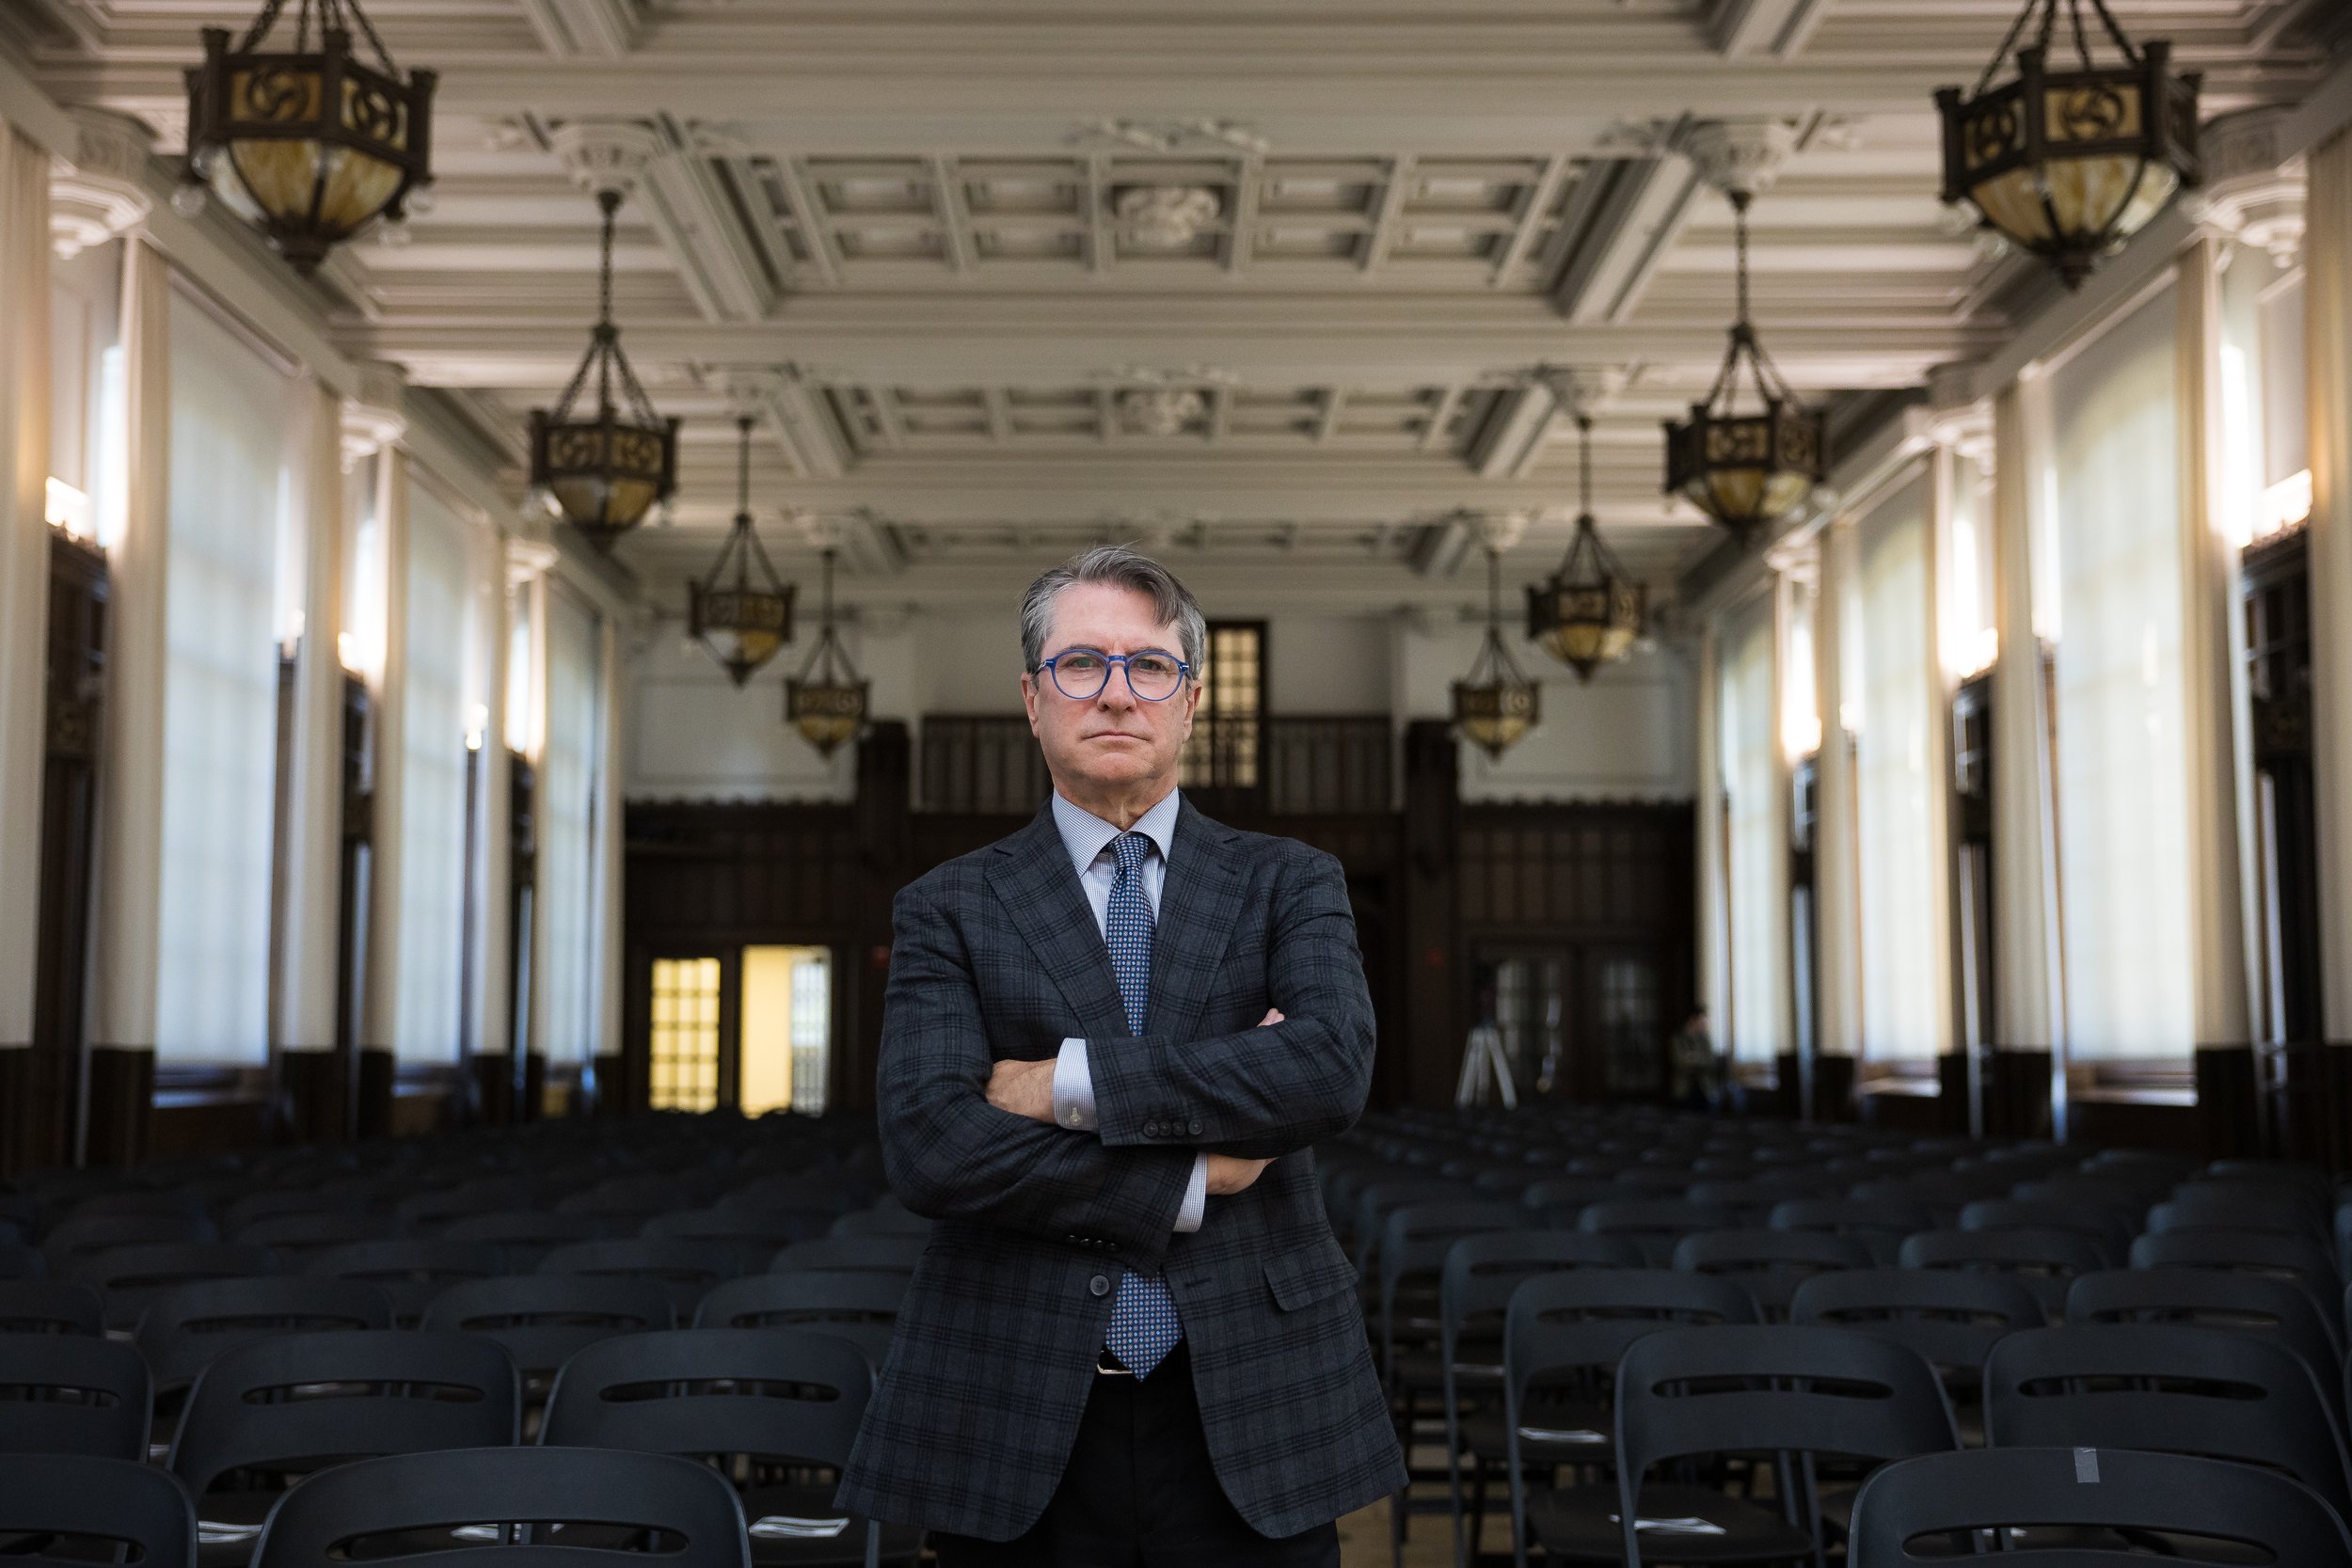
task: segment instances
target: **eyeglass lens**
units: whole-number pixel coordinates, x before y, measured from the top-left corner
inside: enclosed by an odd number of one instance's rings
[[[1144,701],[1163,701],[1174,694],[1182,681],[1182,666],[1174,657],[1150,652],[1122,657],[1106,655],[1091,649],[1074,649],[1058,656],[1050,666],[1055,684],[1064,696],[1078,701],[1091,700],[1104,690],[1114,663],[1123,665],[1131,691]]]

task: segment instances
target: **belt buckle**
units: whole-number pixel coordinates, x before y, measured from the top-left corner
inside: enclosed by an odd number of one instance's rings
[[[1135,1376],[1133,1370],[1119,1363],[1114,1354],[1106,1346],[1099,1350],[1095,1370],[1098,1375],[1120,1376]]]

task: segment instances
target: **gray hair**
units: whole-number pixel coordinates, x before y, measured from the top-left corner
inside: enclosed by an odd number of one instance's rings
[[[1204,671],[1205,619],[1196,598],[1166,566],[1127,546],[1107,545],[1091,548],[1044,572],[1032,582],[1024,595],[1020,617],[1025,672],[1034,673],[1040,668],[1055,599],[1063,589],[1077,583],[1108,583],[1150,597],[1159,623],[1177,626],[1181,643],[1180,653],[1197,682]]]

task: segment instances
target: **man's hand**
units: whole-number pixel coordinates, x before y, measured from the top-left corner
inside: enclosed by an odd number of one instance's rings
[[[1051,1056],[1036,1061],[1007,1059],[995,1061],[986,1089],[986,1098],[991,1106],[1054,1126],[1054,1086],[1057,1059]]]
[[[1273,1161],[1235,1157],[1212,1152],[1207,1155],[1206,1192],[1209,1196],[1232,1196],[1248,1189]]]

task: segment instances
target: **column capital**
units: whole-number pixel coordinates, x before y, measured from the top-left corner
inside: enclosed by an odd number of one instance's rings
[[[70,260],[87,247],[105,243],[137,227],[152,207],[142,175],[154,149],[155,135],[144,123],[129,116],[83,105],[69,111],[78,130],[72,157],[54,160],[50,190],[52,247],[60,260]]]
[[[407,385],[405,371],[398,365],[373,360],[359,365],[359,382],[342,405],[342,464],[344,473],[351,473],[360,462],[395,444],[405,435],[406,423],[403,404]]]
[[[526,531],[508,534],[505,543],[506,578],[510,589],[524,586],[541,577],[553,567],[559,558],[560,551],[547,532],[546,525],[541,523]]]
[[[2306,223],[2307,179],[2304,159],[2283,154],[2279,138],[2286,111],[2273,105],[2220,116],[2201,130],[2201,153],[2206,173],[2203,186],[2184,198],[2184,211],[2207,232],[2218,238],[2261,248],[2283,270],[2299,257]]]

